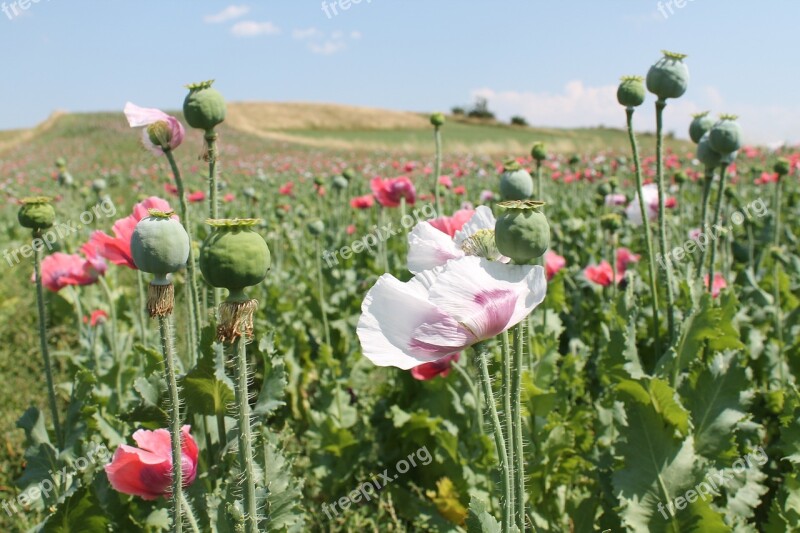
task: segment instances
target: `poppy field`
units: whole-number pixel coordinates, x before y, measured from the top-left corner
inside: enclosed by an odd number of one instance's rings
[[[267,138],[231,125],[223,80],[189,83],[169,110],[151,108],[135,94],[116,113],[60,114],[23,143],[0,144],[0,189],[4,194],[0,314],[3,442],[0,451],[0,530],[54,532],[418,532],[780,532],[800,530],[800,396],[796,385],[800,366],[800,255],[798,245],[800,150],[746,145],[740,119],[723,108],[693,116],[686,142],[668,135],[675,102],[691,87],[691,57],[666,51],[637,76],[622,76],[613,106],[629,127],[613,133],[615,141],[566,150],[531,128],[504,126],[526,149],[506,154],[450,147],[448,132],[491,138],[493,130],[448,113],[423,114],[422,150],[331,148]],[[655,108],[656,124],[645,124],[638,109]]]

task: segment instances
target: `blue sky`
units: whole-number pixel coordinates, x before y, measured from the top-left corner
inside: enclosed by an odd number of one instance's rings
[[[795,0],[750,1],[726,0],[651,0],[526,1],[520,0],[364,0],[342,10],[343,0],[327,0],[329,17],[318,0],[227,2],[175,0],[165,1],[27,0],[27,10],[6,0],[6,14],[0,11],[0,49],[4,51],[0,129],[34,126],[56,109],[72,111],[121,110],[127,100],[146,106],[179,109],[188,82],[213,78],[228,100],[308,101],[341,103],[417,111],[446,110],[483,94],[501,118],[520,113],[533,124],[547,126],[623,126],[624,116],[613,96],[620,75],[644,74],[664,49],[686,53],[692,77],[688,94],[668,106],[666,126],[683,137],[691,112],[737,113],[751,143],[800,142],[800,104],[797,99],[796,32],[800,3]],[[653,129],[650,100],[640,115],[639,129]]]

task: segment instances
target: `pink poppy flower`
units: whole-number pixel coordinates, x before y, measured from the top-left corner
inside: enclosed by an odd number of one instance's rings
[[[479,198],[481,203],[486,203],[494,200],[494,194],[492,191],[488,190],[483,190],[480,194]]]
[[[617,248],[616,260],[617,276],[623,277],[629,265],[639,261],[641,257],[640,255],[632,253],[629,249],[623,247],[618,249]]]
[[[401,199],[405,199],[407,205],[414,205],[416,198],[416,191],[412,182],[405,176],[401,176],[396,178],[390,178],[384,179],[377,177],[371,180],[370,184],[373,193],[380,204],[385,207],[396,207],[400,205]]]
[[[719,273],[715,273],[713,283],[711,289],[711,293],[713,298],[717,298],[723,289],[727,288],[727,282],[723,276]],[[709,277],[706,273],[704,280],[704,284],[707,289],[708,287]]]
[[[235,200],[235,195],[231,193],[229,193],[223,196],[223,202],[228,203],[229,203]]]
[[[169,132],[168,137],[169,149],[173,150],[181,144],[185,135],[185,131],[183,125],[175,118],[157,109],[151,108],[141,108],[129,102],[125,104],[124,113],[129,123],[130,127],[144,127],[142,137],[144,146],[155,155],[163,155],[164,151],[160,146],[156,146],[150,138],[147,127],[153,124],[160,122],[166,123]]]
[[[445,377],[448,375],[451,369],[451,364],[459,362],[460,353],[456,353],[439,360],[427,363],[424,363],[411,369],[410,372],[413,378],[421,381],[430,380],[438,376]]]
[[[449,176],[445,175],[439,176],[438,183],[441,185],[449,189],[453,186],[453,184],[452,180]]]
[[[460,196],[466,194],[466,187],[462,185],[460,185],[453,188],[453,193],[458,196]]]
[[[566,262],[565,258],[550,250],[546,251],[544,256],[545,268],[547,280],[551,280],[556,274],[566,266]]]
[[[450,260],[465,257],[467,253],[461,248],[465,241],[481,230],[487,230],[494,231],[496,221],[491,209],[485,206],[479,206],[468,220],[462,225],[461,229],[455,231],[453,237],[441,230],[436,228],[431,222],[423,221],[417,224],[408,235],[409,250],[407,257],[407,269],[414,274],[445,265]],[[493,259],[508,263],[508,258],[500,256]]]
[[[198,191],[191,193],[187,196],[187,200],[191,203],[196,203],[201,202],[205,200],[205,193],[202,191]]]
[[[357,330],[364,356],[378,366],[392,366],[406,370],[456,354],[478,342],[492,338],[522,321],[545,298],[546,286],[544,270],[541,266],[523,265],[508,265],[473,256],[468,256],[447,263],[443,268],[419,273],[406,284],[387,274],[381,276],[365,297]]]
[[[111,463],[104,467],[111,485],[115,490],[124,494],[138,496],[145,500],[154,500],[162,496],[168,497],[171,493],[172,467],[171,436],[167,429],[159,429],[154,431],[138,430],[132,436],[138,447],[122,445],[116,450]],[[183,486],[187,487],[195,481],[199,451],[195,440],[190,433],[190,425],[182,427],[182,452],[181,463]]]
[[[101,274],[105,272],[105,262],[101,272],[96,269],[93,263],[78,254],[66,254],[57,252],[44,258],[41,264],[42,285],[51,291],[57,292],[67,285],[80,286],[90,285],[96,282]],[[31,276],[31,281],[35,283],[35,273]]]
[[[474,215],[475,211],[473,210],[462,209],[462,210],[457,211],[450,217],[445,216],[428,221],[433,227],[452,237],[454,237],[457,231],[461,230],[465,223]]]
[[[155,209],[166,212],[172,211],[168,202],[158,197],[150,197],[134,206],[133,212],[130,216],[116,221],[112,228],[114,238],[101,231],[96,231],[92,234],[88,244],[92,246],[98,254],[115,264],[126,266],[136,270],[130,251],[130,240],[136,225],[141,219],[149,216],[148,209]]]
[[[656,184],[647,184],[642,187],[643,196],[649,221],[654,220],[658,217],[658,188]],[[639,226],[643,223],[639,201],[639,195],[637,193],[627,207],[625,211],[627,217],[633,225]]]
[[[279,188],[279,194],[282,195],[288,196],[292,196],[293,194],[294,183],[292,182],[288,182]]]
[[[108,313],[103,310],[96,310],[92,312],[90,317],[84,316],[82,321],[85,323],[89,323],[91,327],[95,327],[99,324],[101,324],[108,319]]]
[[[347,234],[350,235],[354,234],[356,230],[356,226],[352,224],[347,226],[346,231]]]
[[[605,205],[609,207],[626,205],[627,201],[627,197],[623,194],[609,194],[605,196]]]
[[[606,287],[612,284],[614,277],[613,269],[607,261],[603,260],[599,265],[593,265],[587,266],[584,270],[584,277],[593,283]]]
[[[351,207],[358,209],[366,209],[371,208],[374,204],[374,196],[370,194],[361,196],[350,199],[350,203]]]

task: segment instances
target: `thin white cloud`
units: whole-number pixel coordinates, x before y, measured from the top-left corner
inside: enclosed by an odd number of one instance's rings
[[[220,12],[213,15],[204,16],[204,22],[211,24],[220,23],[239,18],[249,12],[250,8],[244,5],[230,5]]]
[[[350,38],[356,40],[361,39],[362,35],[363,34],[359,31],[352,31],[350,34]]]
[[[323,32],[314,27],[303,29],[297,29],[293,30],[292,35],[293,39],[302,40],[321,37],[323,36]]]
[[[321,55],[332,55],[345,49],[346,49],[346,44],[341,40],[331,40],[321,43],[309,43],[309,48],[313,53]]]
[[[238,37],[252,37],[260,35],[276,35],[281,33],[281,29],[271,22],[242,21],[235,24],[231,29],[232,34]]]
[[[626,128],[625,112],[616,99],[617,85],[591,87],[578,80],[569,81],[559,93],[505,90],[483,88],[472,91],[472,97],[485,97],[488,101],[489,109],[497,114],[499,119],[507,120],[514,115],[522,115],[532,126],[572,128],[601,126],[621,128]],[[800,122],[800,106],[740,105],[727,101],[717,87],[707,86],[698,89],[677,100],[670,100],[664,113],[665,131],[674,133],[678,138],[688,138],[688,127],[694,113],[711,110],[714,116],[724,113],[736,113],[742,125],[746,142],[770,145],[786,142],[795,143],[799,141],[796,125]],[[648,94],[648,100],[636,110],[634,123],[638,131],[655,131],[654,97]]]

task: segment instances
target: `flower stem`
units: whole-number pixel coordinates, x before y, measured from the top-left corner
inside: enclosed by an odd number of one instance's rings
[[[117,344],[118,340],[117,335],[117,323],[116,308],[113,296],[104,276],[100,276],[99,281],[108,302],[110,312],[111,328],[111,334],[109,340],[111,351],[115,361],[122,367],[122,361],[118,361],[118,353]]]
[[[466,383],[474,399],[476,408],[476,426],[478,430],[483,431],[484,426],[483,413],[483,409],[481,405],[481,399],[479,390],[469,374],[459,363],[454,361],[452,365]]]
[[[658,201],[659,242],[662,256],[666,258],[669,252],[666,226],[665,197],[663,160],[663,111],[666,106],[666,101],[659,99],[656,103],[656,152]],[[675,308],[672,265],[670,260],[665,260],[663,265],[666,277],[667,312],[668,326],[668,338],[671,344],[675,339],[676,334],[675,325]]]
[[[200,323],[200,306],[196,281],[195,260],[192,242],[192,237],[191,224],[189,219],[187,202],[181,174],[171,150],[165,148],[164,152],[169,162],[178,191],[181,221],[188,235],[190,244],[189,251],[189,256],[187,262],[187,270],[188,276],[187,283],[189,287],[190,297],[190,337],[192,345],[191,360],[193,363],[199,343],[199,335],[201,330]]]
[[[543,201],[543,190],[542,167],[542,162],[537,160],[536,175],[537,200]]]
[[[706,232],[707,228],[708,207],[709,205],[714,173],[713,167],[707,167],[704,181],[701,214],[701,232]],[[702,272],[705,268],[705,261],[707,256],[706,251],[708,247],[702,247],[698,267],[697,273],[702,279]]]
[[[321,245],[319,236],[315,237],[317,271],[318,291],[319,303],[323,320],[324,336],[326,344],[330,347],[331,343],[329,323],[326,309],[326,305],[324,291],[324,281],[322,267],[322,256]]]
[[[659,309],[655,260],[655,256],[648,214],[643,195],[643,182],[638,145],[633,128],[633,118],[634,108],[630,107],[626,108],[627,118],[627,126],[629,138],[633,153],[637,191],[645,236],[646,249],[648,257],[649,283],[650,287],[653,322],[653,331],[655,342],[656,360],[659,356],[660,346],[660,330]]]
[[[185,496],[185,494],[181,493],[182,508],[186,517],[190,527],[193,533],[200,533],[200,529],[193,511],[188,501]]]
[[[64,436],[62,432],[58,412],[52,367],[47,341],[45,305],[41,273],[41,246],[34,246],[34,267],[36,286],[37,303],[39,319],[39,329],[40,347],[44,364],[51,414],[59,450],[63,449],[64,443]],[[34,231],[34,237],[41,238],[41,231]]]
[[[524,326],[527,321],[523,320],[517,326],[515,334],[516,348],[513,352],[511,393],[512,397],[512,423],[514,428],[512,445],[514,449],[515,470],[516,478],[515,482],[516,514],[517,525],[523,533],[525,529],[525,485],[524,462],[524,453],[522,431],[521,402],[521,380],[523,367],[524,345],[525,333]]]
[[[503,533],[511,533],[512,502],[509,492],[511,485],[511,479],[505,442],[502,431],[502,427],[494,399],[488,365],[488,353],[485,349],[476,347],[477,360],[479,369],[479,377],[489,412],[493,435],[495,442],[498,461],[502,474],[502,483],[504,498],[502,503],[503,513]]]
[[[439,180],[441,175],[442,159],[442,152],[441,129],[439,126],[435,126],[434,130],[435,148],[435,160],[434,183],[435,204],[437,216],[444,216],[441,208],[440,193],[440,185]]]
[[[215,219],[219,218],[218,182],[217,175],[217,160],[218,154],[216,141],[219,135],[213,130],[205,132],[204,139],[207,146],[207,157],[209,168],[208,178],[209,192],[209,201],[210,199],[209,212],[210,218]],[[221,299],[221,291],[217,288],[212,288],[212,301],[213,309],[217,308]]]
[[[509,339],[508,331],[503,331],[502,336],[503,380],[502,384],[503,400],[503,420],[505,423],[505,437],[508,443],[507,448],[507,460],[509,467],[509,474],[511,481],[508,491],[508,496],[510,499],[510,507],[512,511],[511,521],[516,524],[516,493],[515,495],[516,484],[515,435],[513,419],[512,403],[513,385],[513,365],[511,345]]]
[[[158,316],[162,353],[164,358],[165,370],[168,386],[170,426],[172,457],[172,494],[173,532],[178,533],[182,532],[183,520],[182,505],[184,501],[183,492],[182,465],[182,448],[180,402],[176,373],[174,346],[169,316]]]
[[[723,163],[720,168],[720,180],[718,188],[718,194],[716,199],[715,210],[713,218],[713,225],[716,226],[720,222],[726,177],[727,164]],[[713,289],[713,284],[715,272],[715,265],[717,244],[716,239],[711,246],[711,250],[707,289],[710,294]]]
[[[239,432],[239,452],[240,466],[243,476],[244,492],[245,529],[247,533],[258,533],[258,516],[256,496],[255,470],[253,454],[253,440],[251,432],[248,386],[249,381],[247,356],[245,340],[240,336],[232,344],[232,354],[234,358],[236,375],[235,384],[235,395],[238,408],[238,418],[237,425]]]

